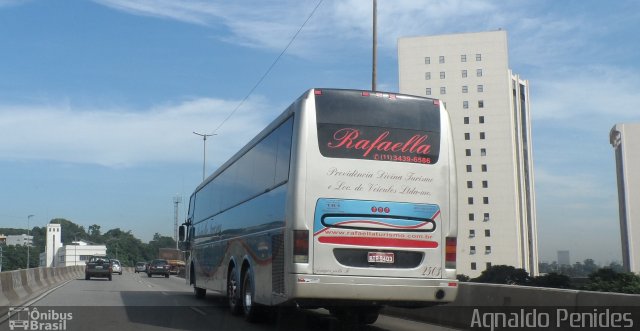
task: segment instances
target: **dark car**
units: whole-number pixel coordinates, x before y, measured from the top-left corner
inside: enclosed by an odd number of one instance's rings
[[[168,260],[160,259],[156,259],[151,262],[148,267],[147,273],[148,277],[152,277],[152,275],[163,275],[167,278],[169,277],[170,271],[170,266],[167,261]]]
[[[106,256],[95,255],[90,257],[86,264],[85,271],[85,280],[88,280],[92,277],[97,277],[108,278],[111,282],[112,278],[112,266],[110,258]]]

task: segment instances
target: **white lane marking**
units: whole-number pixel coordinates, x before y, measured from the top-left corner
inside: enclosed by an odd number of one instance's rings
[[[206,313],[203,311],[195,307],[188,307],[192,310],[198,313],[203,316],[206,316]]]

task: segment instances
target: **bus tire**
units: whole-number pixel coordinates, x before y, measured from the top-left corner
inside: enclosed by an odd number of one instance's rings
[[[194,292],[194,294],[197,299],[201,299],[205,298],[206,294],[206,289],[193,286]]]
[[[358,312],[358,317],[357,315],[358,323],[361,324],[368,325],[372,324],[376,322],[379,316],[379,313],[380,309],[376,307],[373,307],[369,308],[361,308]]]
[[[234,265],[230,270],[227,279],[227,299],[230,310],[233,315],[239,315],[242,311],[242,302],[240,298],[240,283],[238,278],[238,274]]]
[[[241,290],[242,306],[244,316],[246,320],[253,323],[261,320],[262,314],[260,305],[256,304],[255,299],[255,289],[252,270],[253,269],[249,268],[243,273],[243,278]]]

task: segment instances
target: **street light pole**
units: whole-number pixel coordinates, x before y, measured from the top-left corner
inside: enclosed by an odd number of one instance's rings
[[[27,229],[28,233],[27,234],[27,264],[26,269],[28,269],[30,264],[30,244],[29,240],[30,232],[30,219],[35,216],[33,215],[28,215],[27,220]]]
[[[372,91],[376,91],[377,87],[377,30],[377,1],[373,0],[373,26],[372,28],[373,32],[372,61]]]
[[[215,136],[217,134],[206,134],[198,133],[194,131],[193,133],[199,136],[203,137],[203,172],[202,177],[204,182],[205,176],[206,156],[206,143],[207,137]]]

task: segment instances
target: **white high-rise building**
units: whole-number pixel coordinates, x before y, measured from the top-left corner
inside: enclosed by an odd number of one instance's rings
[[[490,265],[508,265],[527,270],[532,275],[538,275],[537,234],[528,82],[509,70],[507,39],[506,31],[487,32],[400,38],[398,42],[399,76],[400,93],[438,98],[444,101],[452,120],[457,167],[459,203],[459,225],[457,259],[458,273],[476,277]]]
[[[621,229],[621,239],[623,264],[626,271],[640,273],[640,171],[640,148],[640,123],[626,123],[624,124],[616,124],[612,129],[610,133],[610,141],[615,150],[620,225]]]

